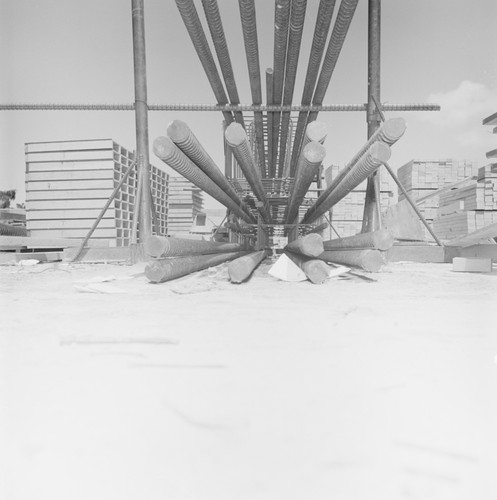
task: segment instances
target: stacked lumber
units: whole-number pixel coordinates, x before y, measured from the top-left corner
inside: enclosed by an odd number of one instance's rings
[[[177,236],[184,236],[190,234],[195,217],[202,212],[203,202],[202,191],[191,182],[183,177],[175,176],[171,176],[169,180],[168,228],[167,234]]]
[[[333,207],[331,220],[333,226],[341,237],[350,236],[354,235],[360,232],[362,228],[362,224],[367,181],[364,181],[348,195]],[[382,213],[386,213],[387,209],[395,203],[393,182],[386,172],[379,171],[380,179],[380,201],[382,209]],[[325,180],[328,186],[334,178],[338,175],[339,167],[335,165],[331,165],[325,172]]]
[[[26,176],[26,214],[28,234],[35,237],[46,238],[84,238],[90,228],[121,178],[134,161],[134,154],[110,139],[97,139],[54,142],[25,143]],[[94,240],[101,242],[103,246],[129,246],[138,183],[136,168],[134,168],[92,236]],[[150,164],[151,188],[157,215],[159,228],[164,234],[167,227],[167,200],[168,174]]]
[[[440,194],[439,199],[439,206],[437,215],[433,222],[433,227],[438,236],[443,240],[448,240],[461,237],[488,225],[497,222],[497,165],[488,165],[478,169],[477,178],[468,185]]]

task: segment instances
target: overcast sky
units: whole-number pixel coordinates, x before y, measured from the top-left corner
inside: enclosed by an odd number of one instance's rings
[[[497,135],[490,135],[491,128],[481,126],[482,119],[497,111],[497,51],[495,41],[497,2],[493,0],[382,0],[382,101],[391,103],[434,102],[442,105],[442,112],[421,112],[387,113],[387,117],[403,115],[409,125],[406,134],[393,149],[391,163],[395,169],[413,158],[422,159],[454,158],[475,160],[485,164],[485,152],[497,148]],[[132,103],[134,98],[131,17],[131,0],[0,0],[0,57],[2,72],[0,83],[0,103]],[[134,112],[17,112],[0,112],[0,189],[18,189],[18,201],[24,200],[24,142],[103,138],[111,138],[132,151],[135,147]],[[214,103],[215,99],[173,0],[145,0],[145,20],[149,103]],[[367,94],[367,0],[360,1],[324,103],[365,103]],[[328,124],[327,154],[325,165],[346,163],[366,139],[365,113],[321,113],[318,118]],[[149,117],[150,144],[158,135],[164,135],[168,123],[175,118],[186,121],[218,164],[223,165],[221,112],[150,112]],[[218,0],[232,59],[241,102],[250,103],[251,97],[237,0]],[[274,4],[273,0],[256,0],[261,71],[273,66]],[[299,104],[319,0],[309,0],[294,101]],[[202,22],[204,18],[200,0],[195,0]],[[151,155],[153,164],[161,163]]]

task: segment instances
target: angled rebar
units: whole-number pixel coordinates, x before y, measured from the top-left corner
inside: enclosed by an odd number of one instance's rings
[[[262,95],[258,43],[255,5],[254,0],[239,0],[239,7],[244,41],[250,84],[253,104],[262,104]],[[255,111],[254,117],[256,144],[258,155],[259,167],[262,175],[266,176],[266,166],[264,140],[263,125],[263,116],[262,112]]]
[[[207,77],[219,105],[223,105],[228,103],[228,99],[219,74],[204,31],[194,4],[192,0],[175,0],[179,11]],[[224,117],[227,123],[231,123],[233,119],[231,112],[223,111]]]
[[[287,56],[285,66],[285,79],[283,95],[283,104],[291,104],[293,97],[298,63],[306,10],[307,0],[293,0],[291,11],[288,42]],[[284,112],[281,118],[279,153],[278,170],[281,176],[284,170],[286,156],[288,132],[290,117],[290,113]]]
[[[231,60],[220,14],[217,0],[202,0],[202,4],[216,52],[230,101],[233,104],[240,104],[238,92],[234,76]],[[242,111],[235,111],[234,114],[236,121],[245,127]]]
[[[302,97],[301,104],[306,105],[311,103],[319,71],[334,10],[335,4],[335,0],[321,0],[318,11],[317,17],[309,59]],[[300,111],[298,119],[293,145],[290,172],[290,176],[294,175],[295,170],[300,151],[304,146],[302,143],[308,113]]]

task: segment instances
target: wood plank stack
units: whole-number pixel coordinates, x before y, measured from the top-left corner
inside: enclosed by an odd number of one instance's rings
[[[202,212],[203,202],[202,191],[189,181],[183,177],[179,176],[171,176],[169,180],[168,227],[167,235],[181,236],[190,235],[194,219],[196,215]]]
[[[444,187],[462,180],[468,177],[476,175],[478,170],[478,166],[477,162],[465,160],[460,161],[452,159],[444,159],[446,160],[430,161],[412,160],[398,169],[397,175],[403,186],[411,197],[415,201]],[[418,205],[420,211],[429,224],[433,227],[433,222],[439,215],[440,201],[443,195],[430,197]],[[425,239],[431,240],[431,237],[426,229],[423,227]],[[398,196],[399,201],[405,199],[403,193],[399,191]]]
[[[97,139],[54,142],[25,143],[26,176],[26,202],[28,235],[45,238],[84,238],[122,176],[134,161],[134,154],[110,139]],[[92,238],[101,242],[103,246],[127,246],[130,240],[137,185],[137,173],[134,169],[106,213],[96,230]],[[151,165],[150,170],[152,195],[154,199],[160,230],[165,234],[167,227],[167,200],[168,176],[163,170]]]
[[[367,181],[364,181],[340,202],[333,207],[331,220],[334,227],[341,237],[351,236],[360,232],[362,228],[362,224]],[[380,201],[382,209],[382,214],[386,213],[387,209],[396,202],[394,195],[394,184],[388,173],[379,170],[380,180]],[[340,169],[335,165],[331,165],[325,172],[325,181],[328,186],[332,179],[336,177]]]

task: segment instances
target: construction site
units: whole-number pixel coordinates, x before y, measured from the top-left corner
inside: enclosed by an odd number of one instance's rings
[[[169,0],[192,49],[214,103],[165,103],[151,104],[148,99],[146,0],[127,1],[132,47],[134,103],[0,103],[0,113],[84,113],[91,117],[118,111],[134,123],[135,144],[121,144],[110,128],[108,137],[25,137],[23,144],[25,202],[14,207],[16,190],[2,191],[0,218],[0,492],[1,500],[316,499],[363,500],[496,498],[497,492],[497,342],[492,313],[497,293],[497,147],[484,152],[485,160],[423,157],[421,143],[418,156],[393,168],[391,156],[409,133],[409,113],[440,113],[439,102],[395,103],[382,98],[382,0],[271,0],[271,23],[261,23],[260,0],[235,0],[249,95],[242,95],[239,75],[234,70],[232,5],[218,0]],[[366,13],[358,30],[363,32],[367,54],[367,103],[332,104],[328,91],[344,47],[358,7]],[[330,137],[326,113],[361,114],[365,125],[347,162],[332,158],[337,137]],[[222,145],[222,161],[195,118],[205,114]],[[497,107],[481,116],[477,134],[497,134]],[[152,113],[175,112],[158,133],[149,123]],[[269,52],[273,66],[260,69],[264,52]],[[271,46],[259,42],[263,35],[272,38]],[[310,42],[302,50],[304,27]],[[275,31],[260,35],[270,24]]]

